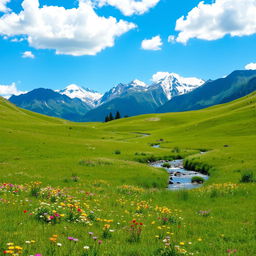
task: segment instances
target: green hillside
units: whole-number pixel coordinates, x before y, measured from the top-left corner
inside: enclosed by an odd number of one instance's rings
[[[74,123],[33,113],[16,107],[0,97],[0,218],[1,234],[0,245],[2,252],[8,255],[78,256],[93,255],[127,255],[131,256],[166,255],[229,255],[227,250],[237,251],[237,255],[252,256],[256,250],[255,238],[256,194],[255,182],[245,183],[240,182],[241,178],[249,175],[256,176],[256,92],[245,97],[229,103],[197,111],[190,112],[146,115],[122,119],[106,123]],[[168,175],[164,170],[151,167],[144,163],[151,159],[165,159],[185,158],[185,164],[193,169],[210,173],[210,178],[203,187],[195,190],[174,192],[166,190]],[[160,144],[160,148],[152,148],[151,144]],[[199,152],[207,151],[204,155]]]

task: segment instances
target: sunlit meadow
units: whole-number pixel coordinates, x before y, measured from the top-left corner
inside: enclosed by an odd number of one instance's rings
[[[255,181],[256,125],[255,93],[238,101],[204,110],[192,112],[157,115],[147,115],[110,122],[106,124],[98,123],[78,124],[39,115],[17,108],[2,99],[0,103],[0,215],[1,234],[0,245],[2,255],[51,256],[124,255],[135,256],[162,255],[166,256],[187,255],[209,255],[213,256],[230,255],[254,256],[256,251],[255,233],[255,201],[256,190]],[[168,175],[164,169],[151,168],[147,162],[162,159],[179,159],[184,157],[186,166],[194,170],[207,172],[211,177],[202,187],[193,190],[167,191]],[[152,148],[152,144],[160,144],[160,148]],[[206,153],[200,154],[203,149]]]

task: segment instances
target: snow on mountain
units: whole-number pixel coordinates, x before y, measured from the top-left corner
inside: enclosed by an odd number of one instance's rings
[[[141,81],[136,79],[131,82],[127,84],[121,83],[111,89],[103,95],[100,101],[101,104],[105,103],[115,98],[124,96],[130,93],[143,92],[161,90],[167,99],[168,100],[176,96],[188,93],[192,91],[205,83],[203,80],[193,77],[185,78],[179,75],[174,73],[163,72],[159,72],[154,74],[152,78],[152,84],[148,85]]]
[[[129,85],[134,87],[138,87],[136,86],[141,87],[147,87],[149,86],[145,83],[137,79],[133,80]]]
[[[188,93],[201,86],[206,82],[201,79],[200,79],[193,77],[185,78],[175,73],[161,72],[157,72],[157,73],[153,75],[152,79],[153,83],[153,85],[157,85],[161,86],[169,100],[174,97],[180,95]]]
[[[136,91],[143,91],[147,90],[148,86],[147,84],[137,79],[136,79],[127,84],[121,83],[111,89],[103,95],[100,101],[102,104],[113,99],[121,96],[129,92]]]
[[[87,88],[86,89],[78,86],[75,84],[71,84],[64,89],[62,90],[56,90],[61,94],[63,94],[73,99],[74,98],[78,98],[84,102],[94,107],[98,104],[99,101],[102,96],[102,94]]]

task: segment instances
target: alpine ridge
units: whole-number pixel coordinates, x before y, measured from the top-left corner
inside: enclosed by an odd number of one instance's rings
[[[9,100],[17,106],[43,114],[79,122],[104,121],[106,116],[111,113],[114,115],[118,110],[122,117],[160,112],[179,112],[199,109],[228,102],[244,96],[256,90],[256,70],[242,70],[236,71],[225,77],[215,80],[209,80],[205,81],[201,79],[193,77],[183,77],[175,73],[162,72],[158,72],[152,76],[151,83],[147,84],[137,79],[133,80],[129,83],[119,83],[104,94],[72,84],[61,90],[52,91],[54,90],[40,88],[18,96],[12,96]]]
[[[224,78],[221,78],[214,81],[210,80],[200,87],[190,93],[177,97],[175,97],[159,108],[157,112],[163,113],[164,112],[180,112],[192,110],[196,110],[209,107],[215,105],[224,103],[232,101],[239,98],[247,95],[256,90],[256,70],[238,70],[233,72],[229,75]]]
[[[76,98],[80,99],[81,100],[89,105],[93,108],[97,106],[98,103],[102,96],[102,94],[93,90],[87,88],[79,87],[79,86],[75,84],[72,84],[61,90],[56,90],[56,92],[61,93],[59,94],[65,95],[73,99]]]

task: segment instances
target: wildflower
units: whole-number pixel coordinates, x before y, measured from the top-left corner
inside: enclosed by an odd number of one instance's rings
[[[85,246],[83,247],[85,250],[89,250],[91,248],[89,246]]]
[[[110,224],[105,224],[103,229],[109,229],[110,228]]]
[[[57,239],[52,237],[48,239],[52,242],[56,242]]]
[[[63,245],[61,243],[57,243],[57,246],[60,247]]]
[[[200,242],[202,241],[202,238],[200,238],[196,239]]]
[[[102,240],[98,240],[98,243],[99,245],[102,244]]]
[[[186,244],[183,242],[178,243],[182,246],[184,246]]]

